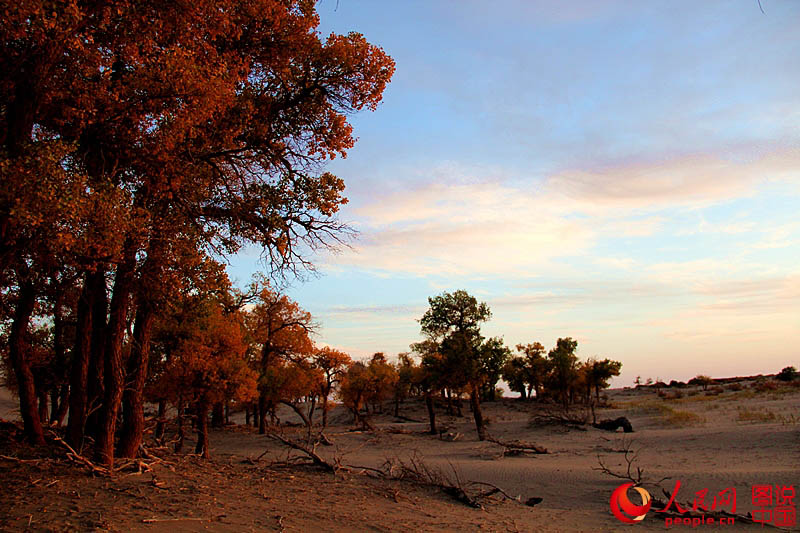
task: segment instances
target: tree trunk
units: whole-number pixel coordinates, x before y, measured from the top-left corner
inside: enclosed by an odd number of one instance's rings
[[[51,425],[55,423],[57,420],[60,406],[59,401],[59,394],[61,390],[61,387],[53,386],[50,390],[49,394],[50,396],[50,413],[48,419]],[[64,368],[64,366],[60,366],[59,368]]]
[[[266,396],[263,392],[259,395],[258,406],[258,430],[259,434],[266,434]]]
[[[83,445],[84,431],[87,418],[88,389],[88,379],[92,331],[92,312],[95,293],[93,289],[96,284],[95,275],[87,274],[84,280],[84,285],[78,301],[77,312],[76,337],[73,352],[73,359],[70,380],[69,405],[69,417],[67,431],[67,438],[72,447],[80,453]]]
[[[87,413],[85,423],[85,434],[96,439],[100,431],[100,407],[103,401],[104,391],[104,355],[107,325],[108,303],[108,289],[107,289],[104,269],[99,269],[93,277],[93,293],[91,315],[91,342],[89,352],[89,357],[87,405]]]
[[[250,425],[250,410],[249,406],[246,406],[245,409],[245,414],[246,424],[245,424],[248,428]]]
[[[197,442],[195,450],[195,453],[201,455],[205,459],[210,459],[208,428],[208,417],[209,403],[204,396],[197,404],[196,410],[197,418]]]
[[[36,293],[32,282],[28,281],[21,284],[20,291],[9,336],[9,356],[17,380],[20,403],[20,410],[23,420],[25,436],[29,443],[36,445],[44,445],[43,430],[36,403],[37,398],[33,375],[27,356],[26,336],[31,316],[35,305]]]
[[[294,410],[296,414],[300,417],[306,427],[309,428],[311,427],[311,422],[310,420],[303,411],[296,403],[283,400],[281,400],[281,403],[285,404]]]
[[[429,417],[430,427],[430,434],[437,434],[437,430],[435,420],[435,414],[432,395],[430,391],[425,392],[425,400],[428,413]]]
[[[328,401],[328,395],[324,394],[322,398],[322,427],[324,430],[327,426],[328,420],[328,408],[329,410]]]
[[[177,441],[175,445],[175,452],[181,452],[183,447],[185,435],[184,430],[184,407],[183,400],[178,399],[177,408],[178,417],[177,422]]]
[[[212,410],[211,421],[211,426],[215,428],[222,428],[224,425],[224,410],[222,402],[217,402],[213,404]]]
[[[113,468],[114,458],[114,443],[117,419],[123,394],[124,370],[122,349],[130,297],[133,285],[136,250],[133,241],[129,238],[125,245],[124,260],[117,268],[113,293],[111,301],[104,354],[104,392],[100,420],[101,424],[96,443],[95,454],[97,461],[109,468]]]
[[[308,403],[310,404],[308,410],[307,416],[310,422],[309,429],[312,425],[313,427],[313,422],[314,414],[316,409],[316,405],[317,401],[316,397],[312,397]]]
[[[39,419],[41,424],[46,425],[48,422],[48,392],[41,383],[36,388],[36,392],[38,400],[38,413]]]
[[[482,441],[486,439],[486,431],[480,405],[479,392],[477,386],[473,385],[471,389],[470,400],[479,440]]]
[[[58,285],[53,310],[53,345],[55,364],[60,372],[66,371],[67,367],[66,354],[66,350],[64,338],[64,321],[63,317],[64,297],[65,290],[63,285]],[[50,401],[51,409],[49,420],[51,424],[60,424],[59,417],[60,408],[61,404],[59,400],[64,389],[63,380],[63,374],[59,373],[58,377],[53,384],[50,393]]]
[[[123,419],[122,432],[120,437],[119,456],[133,458],[137,456],[139,448],[142,443],[145,424],[143,408],[144,400],[144,388],[147,376],[150,353],[150,344],[152,331],[155,319],[155,313],[151,305],[144,299],[140,299],[139,307],[136,316],[133,334],[133,340],[127,367],[127,376],[122,405]]]
[[[161,398],[158,402],[158,418],[154,434],[155,441],[160,444],[163,442],[165,431],[166,401]]]

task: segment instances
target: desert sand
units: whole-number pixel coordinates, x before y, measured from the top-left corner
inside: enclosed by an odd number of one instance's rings
[[[800,388],[781,385],[774,389],[758,390],[750,379],[733,386],[729,384],[706,391],[696,387],[663,390],[661,398],[653,388],[608,390],[608,407],[598,411],[598,418],[628,417],[634,433],[610,432],[588,427],[531,424],[531,419],[554,408],[512,399],[484,404],[491,436],[502,441],[522,440],[546,447],[549,454],[504,457],[502,445],[478,441],[466,402],[463,417],[446,416],[440,409],[436,420],[446,428],[444,435],[428,435],[424,405],[416,400],[404,403],[400,414],[413,421],[394,419],[390,409],[371,418],[376,431],[353,431],[351,415],[338,406],[331,416],[333,424],[325,431],[334,445],[315,448],[324,459],[346,466],[334,474],[304,464],[301,455],[243,425],[241,414],[233,418],[240,423],[211,433],[212,460],[207,462],[185,453],[164,456],[168,464],[152,464],[152,472],[122,472],[111,479],[95,476],[62,460],[35,460],[29,463],[0,458],[0,530],[227,531],[641,531],[689,528],[684,525],[666,527],[665,516],[651,509],[640,524],[623,524],[610,513],[609,501],[612,491],[625,481],[600,471],[598,456],[611,471],[625,473],[624,448],[637,452],[632,466],[643,469],[643,486],[656,497],[664,498],[661,489],[672,491],[679,480],[678,502],[692,502],[695,492],[708,489],[707,502],[725,488],[736,487],[737,515],[752,511],[751,486],[761,484],[800,487]],[[369,474],[390,459],[408,462],[412,457],[460,482],[475,481],[493,484],[521,501],[498,499],[479,509],[470,508],[435,488],[394,480],[374,479]],[[699,525],[709,531],[763,531],[764,526],[738,522],[733,525]],[[23,458],[30,452],[7,438],[0,439],[0,455]],[[0,397],[0,418],[14,419],[15,403],[6,390]],[[303,429],[294,425],[281,429],[287,437],[301,437]],[[284,422],[296,422],[288,410],[280,414]],[[543,499],[533,507],[522,504],[532,498]]]

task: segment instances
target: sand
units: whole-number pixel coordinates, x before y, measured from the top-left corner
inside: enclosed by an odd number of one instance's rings
[[[325,432],[335,445],[317,447],[320,456],[352,467],[335,475],[311,468],[283,465],[292,454],[282,445],[241,426],[211,432],[212,462],[184,455],[167,457],[176,472],[159,465],[150,473],[119,476],[113,480],[95,478],[61,463],[22,464],[0,459],[3,480],[0,530],[31,530],[254,531],[576,531],[667,530],[664,515],[651,510],[640,524],[626,526],[613,516],[608,505],[612,491],[625,481],[600,472],[598,457],[614,472],[625,473],[624,448],[638,453],[633,465],[643,470],[644,488],[662,499],[661,488],[671,491],[680,480],[679,502],[691,502],[696,491],[709,489],[707,501],[726,487],[736,487],[737,513],[752,511],[751,488],[756,483],[800,488],[800,387],[784,387],[758,392],[745,381],[741,391],[727,389],[715,395],[692,387],[681,390],[682,398],[663,399],[652,389],[608,391],[610,407],[598,412],[598,418],[628,417],[636,430],[633,434],[614,433],[591,428],[570,428],[562,425],[532,426],[530,420],[544,409],[535,403],[509,400],[483,404],[491,436],[504,441],[519,439],[546,447],[550,454],[503,458],[501,445],[478,441],[465,401],[465,417],[437,416],[449,433],[461,435],[454,443],[428,434],[422,402],[407,402],[400,413],[419,422],[399,421],[388,413],[372,417],[377,432],[352,432],[350,415],[339,408],[330,416],[335,424]],[[408,461],[411,456],[455,479],[492,483],[524,501],[536,496],[543,500],[533,508],[511,501],[491,503],[482,510],[469,508],[438,490],[390,480],[372,479],[356,467],[379,468],[390,458]],[[761,531],[763,526],[738,523],[732,526],[699,526],[706,531]],[[0,417],[7,418],[14,406],[6,394],[0,397]],[[0,442],[0,454],[20,453],[6,444]],[[300,428],[284,428],[288,436],[302,432]],[[294,421],[288,411],[280,413],[283,421]],[[267,451],[262,459],[254,463],[247,461]]]

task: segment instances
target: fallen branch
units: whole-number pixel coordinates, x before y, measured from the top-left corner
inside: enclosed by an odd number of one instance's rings
[[[551,425],[561,425],[578,429],[584,429],[588,422],[589,416],[589,412],[578,413],[565,411],[549,410],[532,417],[529,423],[530,427],[537,427]]]
[[[438,469],[432,468],[427,465],[417,455],[413,455],[406,461],[398,459],[387,459],[382,470],[370,469],[380,472],[384,478],[406,481],[425,486],[437,488],[461,503],[474,508],[483,509],[484,502],[494,495],[498,494],[508,499],[522,504],[521,497],[514,497],[492,483],[471,481],[463,482],[453,464],[450,465],[453,472],[452,478]],[[478,487],[490,487],[490,490],[478,490]]]
[[[634,463],[638,458],[638,452],[633,449],[633,440],[627,442],[623,436],[620,450],[619,451],[624,454],[624,459],[626,463],[626,471],[622,473],[615,472],[605,465],[600,455],[596,455],[599,466],[592,469],[613,477],[629,481],[638,486],[646,483],[656,485],[670,478],[669,476],[660,479],[652,483],[648,481],[642,468],[636,465],[634,473]]]
[[[528,454],[549,454],[548,450],[545,448],[534,444],[519,440],[505,442],[490,436],[486,440],[504,447],[504,456],[512,456]]]
[[[33,464],[42,462],[47,460],[46,458],[38,459],[20,459],[20,458],[3,455],[0,455],[0,459],[21,463],[29,464]]]
[[[315,450],[316,444],[314,447],[310,448],[299,443],[293,441],[276,433],[266,433],[266,436],[273,439],[281,442],[287,446],[293,449],[301,452],[311,459],[313,464],[327,471],[334,473],[341,468],[339,464],[332,464],[317,454]]]
[[[66,457],[70,460],[88,468],[94,473],[105,476],[110,476],[110,472],[108,468],[97,465],[85,457],[76,452],[69,444],[56,434],[51,431],[49,432],[53,439],[67,449]]]

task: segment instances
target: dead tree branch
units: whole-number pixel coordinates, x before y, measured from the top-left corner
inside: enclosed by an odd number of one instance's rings
[[[267,437],[280,442],[292,449],[302,452],[311,460],[313,464],[327,471],[334,473],[340,469],[342,465],[330,463],[315,452],[316,444],[311,447],[293,441],[277,433],[266,433]]]
[[[626,469],[624,473],[615,472],[604,463],[602,457],[598,453],[597,458],[599,466],[592,469],[615,478],[631,481],[634,485],[650,484],[656,485],[670,478],[669,476],[661,478],[657,481],[653,482],[648,481],[644,471],[641,467],[633,465],[638,458],[638,451],[633,449],[634,440],[627,441],[623,436],[619,452],[624,454],[624,458],[626,465]]]
[[[493,437],[489,436],[486,440],[504,447],[503,456],[516,456],[530,454],[549,454],[548,450],[545,448],[534,444],[519,440],[509,441],[502,441]]]

